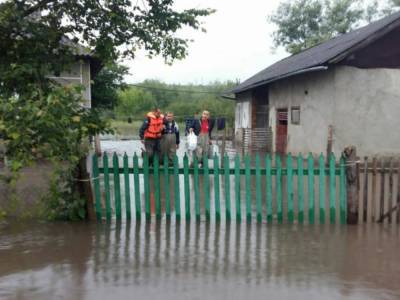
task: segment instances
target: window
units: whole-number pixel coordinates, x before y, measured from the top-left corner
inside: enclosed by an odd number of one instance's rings
[[[295,125],[299,125],[300,123],[300,107],[296,106],[298,107],[291,107],[291,124]]]

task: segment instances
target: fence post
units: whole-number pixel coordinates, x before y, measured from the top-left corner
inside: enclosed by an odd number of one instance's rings
[[[261,170],[260,157],[258,153],[256,155],[255,165],[256,169],[256,202],[257,222],[260,223],[262,222],[262,198],[261,179]]]
[[[216,153],[214,155],[213,161],[214,159],[214,166],[213,164],[214,170],[214,190],[215,204],[214,202],[215,208],[215,215],[216,221],[220,221],[221,219],[220,199],[220,187],[219,176],[220,178],[219,169],[219,159]]]
[[[224,167],[225,183],[224,187],[225,191],[225,201],[226,217],[226,221],[230,221],[231,219],[231,212],[230,193],[230,173],[229,158],[227,154],[225,152],[224,159]]]
[[[303,167],[303,157],[301,153],[300,153],[297,160],[298,178],[298,221],[301,225],[304,221],[304,191],[303,178],[304,174]]]
[[[109,172],[108,161],[108,157],[106,152],[104,152],[103,157],[104,178],[105,197],[106,211],[106,217],[107,221],[111,220],[112,211],[111,210],[111,201]]]
[[[95,200],[96,216],[98,221],[101,221],[102,217],[101,197],[100,186],[100,182],[98,166],[98,158],[96,152],[92,157],[93,178],[93,182],[95,195]]]
[[[130,220],[131,218],[131,209],[130,190],[129,171],[128,157],[126,153],[126,151],[123,157],[124,178],[125,196],[126,216],[127,220]]]
[[[347,205],[347,224],[357,224],[358,220],[358,202],[357,183],[357,179],[358,173],[357,175],[356,152],[356,146],[347,146],[343,152],[343,156],[345,160],[346,168],[346,183]]]
[[[135,151],[133,159],[134,177],[135,202],[136,218],[138,220],[142,219],[141,218],[141,207],[140,190],[139,171],[139,166],[138,157]]]
[[[194,188],[195,208],[196,220],[198,223],[201,219],[200,204],[200,200],[199,181],[199,175],[198,164],[198,160],[196,155],[194,155],[193,158],[194,178]]]
[[[114,192],[116,217],[119,221],[121,218],[121,202],[120,183],[119,164],[118,157],[116,153],[114,152],[112,160],[113,162],[113,172]]]
[[[271,158],[270,154],[267,154],[266,159],[265,165],[266,167],[266,191],[267,205],[266,203],[267,211],[267,222],[270,223],[273,221],[273,213],[272,208],[273,210],[272,201],[272,184],[271,165]]]
[[[240,196],[241,191],[240,186],[241,182],[240,175],[240,158],[238,154],[236,154],[235,159],[235,200],[236,216],[236,220],[239,222],[241,222],[241,194]]]

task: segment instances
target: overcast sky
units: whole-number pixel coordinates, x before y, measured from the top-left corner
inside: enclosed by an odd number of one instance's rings
[[[243,80],[288,55],[281,48],[273,52],[271,34],[275,27],[267,22],[267,16],[277,8],[280,0],[249,0],[245,1],[231,0],[176,0],[175,5],[177,9],[192,8],[212,8],[218,10],[213,15],[203,18],[206,34],[200,31],[188,30],[181,32],[180,36],[193,38],[194,42],[190,44],[188,57],[181,61],[175,61],[172,66],[165,65],[162,58],[147,59],[144,53],[139,53],[134,61],[124,61],[125,65],[129,66],[131,75],[125,79],[130,83],[138,82],[148,79],[158,79],[170,83],[192,83],[203,84],[217,80]]]

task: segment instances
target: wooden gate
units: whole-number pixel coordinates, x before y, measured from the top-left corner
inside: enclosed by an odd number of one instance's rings
[[[124,208],[127,219],[132,219],[131,212],[135,211],[136,219],[141,219],[143,213],[148,221],[154,216],[158,219],[170,219],[173,214],[178,221],[184,214],[186,220],[190,220],[194,214],[197,221],[204,217],[207,222],[214,217],[217,222],[223,218],[228,221],[234,219],[240,223],[243,213],[248,223],[256,216],[257,222],[293,222],[313,224],[318,219],[320,224],[327,222],[326,210],[328,210],[330,223],[346,223],[345,165],[342,158],[338,163],[332,154],[329,158],[329,165],[325,164],[324,155],[315,158],[310,154],[307,158],[287,156],[283,159],[278,155],[274,157],[256,155],[254,160],[247,154],[242,161],[238,155],[230,159],[225,153],[222,166],[218,165],[220,160],[216,155],[213,159],[203,158],[203,165],[200,169],[195,157],[193,167],[189,167],[189,160],[186,154],[181,162],[176,156],[172,167],[168,167],[168,159],[164,158],[164,166],[159,165],[158,158],[154,162],[154,166],[150,167],[147,155],[142,161],[136,154],[132,157],[118,157],[115,152],[112,157],[112,166],[109,166],[109,157],[105,152],[100,164],[97,155],[93,156],[93,179],[95,195],[95,207],[97,218],[111,220],[114,212],[117,219],[121,219]],[[180,202],[182,193],[184,201]]]

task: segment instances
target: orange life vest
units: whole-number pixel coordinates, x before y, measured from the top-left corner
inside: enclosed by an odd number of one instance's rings
[[[148,112],[147,117],[149,120],[149,124],[147,129],[145,130],[144,135],[145,138],[150,138],[154,139],[156,138],[160,138],[162,134],[164,116],[162,114],[158,117],[155,116],[153,112]]]

